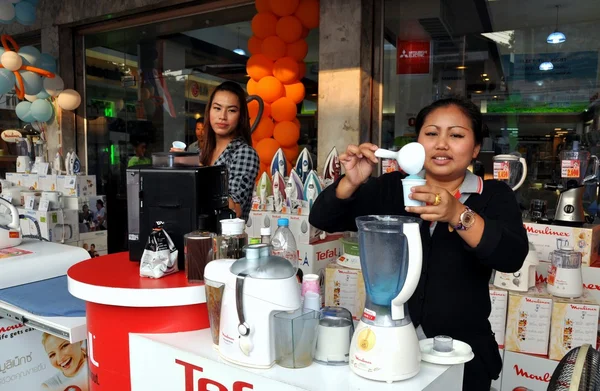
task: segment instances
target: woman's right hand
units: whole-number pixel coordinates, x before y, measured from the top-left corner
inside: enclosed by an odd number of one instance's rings
[[[345,177],[349,183],[351,185],[356,188],[365,182],[371,175],[373,171],[373,166],[380,162],[374,153],[379,147],[370,143],[364,143],[358,146],[354,145],[348,145],[346,152],[340,155],[340,161],[345,170]]]
[[[170,152],[184,152],[184,149],[178,148],[172,148],[174,147],[170,148]]]

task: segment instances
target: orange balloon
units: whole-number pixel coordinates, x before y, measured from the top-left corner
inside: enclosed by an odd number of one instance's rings
[[[274,61],[278,60],[286,55],[287,47],[286,43],[278,36],[269,36],[262,41],[261,50],[264,55],[271,60]]]
[[[272,12],[271,9],[269,0],[255,0],[255,6],[258,12]]]
[[[305,88],[302,82],[295,82],[293,83],[284,85],[286,93],[286,97],[292,100],[296,104],[302,102],[305,96]]]
[[[299,70],[298,75],[298,80],[301,80],[306,74],[306,63],[302,61],[301,61],[299,62],[298,63]]]
[[[286,158],[289,162],[295,162],[299,154],[299,149],[298,145],[293,145],[295,146],[287,147],[283,147],[282,149],[284,154]],[[287,166],[291,169],[291,164]]]
[[[259,157],[261,162],[265,164],[270,164],[274,155],[280,147],[280,145],[275,139],[271,138],[265,138],[258,142],[255,149]]]
[[[273,66],[273,75],[279,80],[283,83],[286,84],[293,82],[294,80],[298,80],[299,68],[298,63],[291,57],[283,57],[275,62]]]
[[[253,36],[249,38],[248,43],[248,48],[251,54],[253,55],[261,53],[261,47],[263,40],[262,40],[257,37],[253,35]]]
[[[256,95],[257,91],[257,82],[251,78],[250,78],[247,83],[247,87],[246,87],[248,95]]]
[[[263,39],[269,36],[276,34],[276,29],[277,17],[273,13],[267,12],[260,12],[254,16],[251,23],[251,28],[255,36],[256,36],[260,39]]]
[[[273,103],[271,109],[271,113],[274,120],[278,122],[287,121],[292,121],[296,116],[297,112],[297,108],[295,103],[291,99],[286,97],[282,97]]]
[[[300,39],[296,41],[287,45],[286,56],[294,58],[297,61],[302,61],[306,56],[308,52],[308,45],[304,39]]]
[[[259,109],[259,103],[254,100],[248,103],[248,110],[250,118],[254,119],[257,118]],[[268,102],[264,102],[263,112],[262,114],[262,118],[268,118],[271,114],[271,106]]]
[[[304,27],[311,29],[319,27],[319,2],[316,0],[301,0],[299,5],[295,12],[295,16],[300,20]]]
[[[267,117],[263,117],[254,131],[251,136],[257,141],[259,141],[263,139],[272,137],[274,129],[274,124],[271,119]]]
[[[276,25],[276,33],[281,39],[287,43],[291,43],[296,41],[300,39],[302,34],[302,30],[303,26],[299,19],[294,16],[285,16],[280,18]]]
[[[299,138],[300,134],[300,129],[293,122],[289,121],[284,121],[276,124],[274,129],[273,138],[279,142],[282,147],[289,147],[294,146],[297,142]]]
[[[276,78],[272,76],[268,76],[261,79],[258,83],[257,93],[262,99],[268,103],[271,103],[284,96],[285,90],[281,82]]]
[[[301,125],[299,119],[297,117],[291,122],[294,122],[300,129]]]
[[[307,28],[303,26],[303,31],[301,37],[301,39],[303,39],[307,37],[308,37],[310,30]]]
[[[300,0],[269,0],[269,4],[273,13],[279,16],[285,16],[293,14],[296,10],[299,4]]]
[[[262,54],[255,54],[248,59],[246,68],[248,73],[253,80],[258,81],[267,76],[271,76],[273,71],[273,62],[264,55]]]

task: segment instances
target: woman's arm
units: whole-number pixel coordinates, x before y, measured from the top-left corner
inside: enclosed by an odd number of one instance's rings
[[[243,203],[250,202],[254,185],[259,169],[260,164],[258,155],[254,149],[247,145],[243,145],[234,152],[228,165],[229,177],[229,207],[236,212],[237,217],[242,217]]]

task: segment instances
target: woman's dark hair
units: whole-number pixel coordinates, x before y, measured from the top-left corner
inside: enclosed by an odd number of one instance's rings
[[[201,123],[203,124],[204,122],[204,118],[199,118],[197,119],[196,120],[196,124]]]
[[[202,149],[200,159],[201,164],[205,166],[210,165],[213,153],[216,147],[216,136],[214,131],[210,122],[210,112],[216,93],[220,91],[226,91],[236,95],[239,101],[239,117],[238,124],[234,131],[234,138],[242,138],[248,145],[252,145],[250,127],[250,120],[246,100],[246,94],[239,84],[230,81],[226,81],[215,88],[211,95],[207,107],[206,105],[204,126],[206,137],[206,141]]]
[[[476,145],[480,145],[483,140],[483,121],[481,111],[472,101],[461,98],[451,97],[453,98],[446,98],[438,100],[425,107],[418,113],[415,124],[417,135],[418,135],[428,115],[437,109],[450,106],[455,106],[458,108],[470,119]]]
[[[102,208],[103,206],[104,208],[104,202],[101,200],[97,200],[97,204],[100,204]]]

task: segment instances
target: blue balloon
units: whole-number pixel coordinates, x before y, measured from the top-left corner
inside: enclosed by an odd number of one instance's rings
[[[39,99],[45,99],[51,96],[42,88],[42,90],[35,96]]]
[[[0,95],[8,93],[14,86],[16,81],[13,72],[3,68],[0,68]]]
[[[25,88],[25,94],[30,95],[35,95],[39,93],[43,88],[43,82],[42,77],[35,73],[30,71],[19,71],[23,79],[23,83]]]
[[[19,49],[18,54],[23,58],[23,64],[38,67],[42,56],[39,50],[33,46],[25,46]]]
[[[33,25],[35,21],[36,17],[36,9],[35,5],[25,1],[21,1],[15,5],[15,11],[16,15],[15,17],[18,22],[24,25]]]
[[[21,0],[27,2],[35,6],[36,5],[39,3],[39,0]]]
[[[15,109],[17,115],[19,119],[21,119],[23,122],[30,123],[35,121],[35,119],[32,115],[30,110],[31,106],[31,102],[25,101],[23,101],[18,104],[17,105]]]
[[[37,66],[40,68],[50,72],[55,73],[57,72],[57,64],[55,58],[50,55],[46,53],[42,53],[41,56],[41,60],[39,65]]]
[[[44,122],[48,121],[52,117],[53,111],[52,106],[47,100],[43,99],[38,99],[31,103],[30,113],[36,120],[40,122]]]

